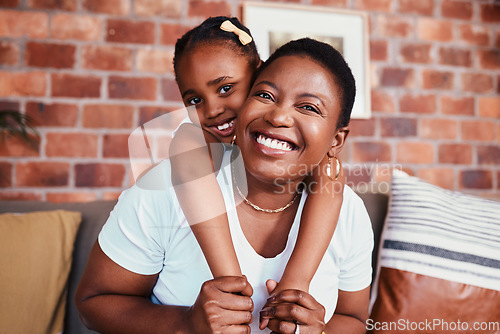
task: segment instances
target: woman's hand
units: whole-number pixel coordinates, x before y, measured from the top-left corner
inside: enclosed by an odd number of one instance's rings
[[[188,311],[187,321],[191,324],[193,333],[250,333],[250,329],[249,325],[252,321],[253,303],[251,297],[253,290],[245,276],[227,276],[218,278],[205,282],[202,286],[196,302]]]
[[[325,308],[320,304],[309,294],[303,291],[290,289],[282,291],[275,295],[273,295],[269,298],[260,315],[262,319],[269,319],[267,327],[275,333],[295,333],[297,326],[300,326],[300,333],[322,333],[325,328],[324,315],[325,317]]]

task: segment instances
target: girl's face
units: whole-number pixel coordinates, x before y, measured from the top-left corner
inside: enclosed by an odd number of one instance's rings
[[[284,56],[274,61],[258,77],[240,111],[237,129],[238,145],[241,149],[247,170],[253,175],[276,183],[280,178],[283,182],[293,180],[302,180],[328,153],[332,156],[340,150],[348,133],[348,128],[335,129],[341,110],[341,92],[334,80],[333,75],[321,65],[307,57],[299,56]]]
[[[202,45],[187,53],[179,60],[177,81],[185,107],[195,106],[199,117],[200,126],[212,134],[221,141],[227,143],[231,141],[235,131],[235,120],[240,108],[248,95],[253,71],[245,57],[237,54],[226,45]]]

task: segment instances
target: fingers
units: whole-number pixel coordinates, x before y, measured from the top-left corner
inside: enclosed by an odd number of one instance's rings
[[[287,321],[303,323],[306,323],[311,320],[312,315],[310,310],[307,309],[296,304],[288,303],[279,304],[264,308],[260,314],[263,319],[271,319],[276,318]]]
[[[297,326],[295,323],[286,321],[282,321],[277,319],[273,319],[269,321],[268,327],[273,333],[294,334]]]
[[[266,286],[268,293],[269,294],[270,294],[274,291],[278,284],[278,282],[272,279],[268,279],[266,282]]]
[[[214,284],[220,291],[230,293],[240,293],[246,296],[250,296],[253,294],[253,290],[251,286],[247,280],[245,276],[227,276],[221,277],[204,283]]]
[[[251,332],[250,327],[247,325],[232,325],[224,328],[223,332],[229,334],[250,334]]]
[[[246,311],[253,312],[253,302],[251,298],[247,296],[243,296],[232,294],[226,294],[220,297],[214,297],[215,301],[219,307],[226,310],[237,311]]]
[[[191,310],[190,318],[192,323],[199,326],[196,332],[250,333],[250,327],[248,326],[252,321],[253,302],[250,296],[242,294],[252,294],[251,286],[248,290],[249,284],[245,277],[237,277],[230,276],[218,278],[205,282],[202,286],[197,299]]]
[[[282,333],[295,332],[295,323],[298,323],[305,327],[311,327],[324,328],[324,319],[325,311],[324,307],[320,304],[309,294],[303,291],[297,290],[284,290],[275,295],[271,296],[268,300],[266,305],[260,313],[261,326],[265,323],[265,319],[268,319],[266,326],[273,331]]]
[[[262,330],[266,328],[268,326],[269,320],[268,318],[263,318],[261,315],[259,325],[259,329]]]
[[[313,309],[322,308],[322,305],[317,302],[311,295],[306,292],[300,290],[296,290],[288,289],[290,290],[285,290],[276,295],[272,296],[268,298],[268,304],[273,304],[286,302],[287,303],[294,303],[304,307],[308,309]]]
[[[268,279],[266,282],[266,287],[269,295],[270,294],[271,295],[278,285],[278,283],[277,281],[272,279]],[[266,328],[269,320],[266,318],[264,318],[260,317],[259,326],[260,329],[262,330]],[[264,308],[269,305],[268,304],[267,302],[265,306],[264,304]]]
[[[246,324],[248,325],[253,321],[253,317],[251,312],[249,311],[239,311],[221,310],[221,311],[219,315],[220,317],[226,319],[226,324],[230,326],[237,325],[242,325]]]
[[[242,295],[250,297],[253,295],[253,289],[252,287],[247,280],[246,276],[244,274],[243,277],[245,280],[245,284],[243,290],[239,292],[242,294]]]
[[[222,277],[209,281],[205,282],[202,286],[200,293],[202,297],[203,304],[208,304],[203,307],[217,307],[223,309],[234,311],[253,311],[253,302],[250,297],[252,292],[251,287],[244,277]]]

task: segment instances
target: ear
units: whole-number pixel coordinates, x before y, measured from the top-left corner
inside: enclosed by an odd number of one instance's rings
[[[342,149],[350,130],[348,126],[337,129],[332,145],[332,146],[330,150],[328,151],[327,155],[330,157],[338,156],[338,155]]]
[[[262,59],[260,59],[258,64],[256,68],[257,69],[261,66],[263,62]]]

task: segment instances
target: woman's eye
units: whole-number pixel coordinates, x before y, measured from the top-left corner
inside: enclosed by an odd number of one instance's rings
[[[308,111],[309,111],[313,112],[317,114],[321,114],[319,110],[317,108],[310,105],[305,105],[300,108],[307,110]]]
[[[224,95],[222,94],[227,94],[232,89],[232,85],[225,85],[221,87],[219,91],[219,94]]]
[[[201,101],[201,99],[197,97],[192,97],[194,98],[191,98],[187,101],[189,105],[196,105],[200,103]]]
[[[260,92],[255,95],[264,99],[273,100],[271,95],[265,92]]]

